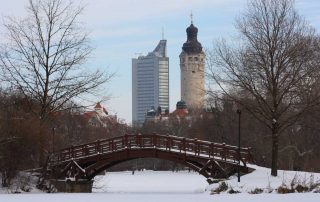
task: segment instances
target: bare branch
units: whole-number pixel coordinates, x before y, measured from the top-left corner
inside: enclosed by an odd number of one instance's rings
[[[36,100],[41,104],[41,108],[38,114],[42,119],[46,119],[50,113],[57,111],[62,110],[67,102],[85,94],[94,94],[100,86],[110,81],[114,74],[98,71],[94,72],[83,67],[92,51],[87,33],[83,32],[83,28],[78,21],[78,19],[84,8],[80,6],[76,6],[71,2],[66,3],[60,0],[29,0],[29,4],[27,8],[29,15],[23,20],[17,20],[13,18],[7,18],[5,24],[8,34],[9,42],[1,46],[0,65],[4,72],[4,80],[22,90],[24,95]]]

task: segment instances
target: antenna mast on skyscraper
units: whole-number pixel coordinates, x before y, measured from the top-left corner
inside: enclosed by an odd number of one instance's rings
[[[162,40],[164,40],[164,28],[162,26]]]

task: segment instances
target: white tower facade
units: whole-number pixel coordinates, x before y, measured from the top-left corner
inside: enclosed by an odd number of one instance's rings
[[[201,43],[198,42],[197,37],[198,29],[192,24],[186,29],[187,35],[187,41],[183,44],[182,51],[180,55],[181,84],[181,100],[185,101],[186,105],[190,108],[203,108],[204,104],[205,91],[204,84],[205,79],[204,77],[205,59],[205,55],[202,49]]]

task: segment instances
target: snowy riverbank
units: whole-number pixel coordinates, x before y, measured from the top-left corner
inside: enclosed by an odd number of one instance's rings
[[[320,194],[284,194],[286,195],[278,194],[261,194],[257,195],[247,194],[223,194],[219,195],[197,194],[175,194],[135,193],[137,194],[131,193],[122,194],[118,193],[94,193],[90,194],[12,194],[0,195],[0,201],[7,202],[29,201],[36,202],[62,202],[66,201],[85,202],[91,201],[98,202],[214,202],[258,202],[282,202],[286,201],[291,202],[319,202]]]
[[[110,172],[103,176],[97,176],[95,179],[93,193],[89,194],[63,194],[65,193],[49,194],[40,193],[35,189],[31,190],[28,194],[0,194],[0,201],[8,202],[25,201],[45,202],[58,201],[71,201],[84,202],[90,201],[101,202],[99,201],[134,202],[150,201],[155,202],[190,202],[199,201],[203,202],[212,201],[235,202],[233,201],[242,202],[256,201],[263,202],[283,202],[284,200],[292,202],[299,202],[303,201],[314,202],[320,201],[320,193],[302,193],[278,194],[276,190],[279,186],[284,185],[290,186],[293,180],[301,184],[320,183],[320,173],[312,173],[288,171],[279,171],[279,177],[270,177],[270,169],[254,166],[256,170],[252,173],[242,177],[239,184],[235,176],[226,182],[231,189],[243,192],[238,194],[228,194],[227,191],[218,194],[210,195],[212,189],[216,189],[218,184],[212,185],[208,185],[204,177],[195,172],[182,171],[178,172],[164,171],[136,171],[133,176],[131,171],[121,172]],[[264,193],[258,194],[251,194],[247,193],[257,188],[262,189]],[[3,189],[0,193],[6,193]]]

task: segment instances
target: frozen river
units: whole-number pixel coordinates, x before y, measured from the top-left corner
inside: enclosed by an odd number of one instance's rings
[[[195,172],[181,171],[182,172],[160,171],[141,171],[136,172],[132,176],[132,172],[127,171],[123,172],[110,172],[103,176],[97,176],[95,180],[93,192],[116,193],[158,193],[165,194],[163,193],[171,194],[176,193],[191,194],[195,194],[204,193],[208,185],[205,178],[201,175]]]
[[[274,202],[282,202],[286,201],[295,202],[320,202],[320,194],[288,194],[284,195],[278,194],[260,194],[254,195],[245,193],[237,194],[230,194],[210,195],[210,191],[206,190],[208,185],[204,177],[194,172],[190,173],[186,171],[181,172],[159,171],[149,171],[137,172],[133,175],[129,172],[112,172],[102,176],[97,176],[95,179],[93,193],[87,194],[67,194],[63,193],[49,194],[38,193],[24,194],[0,194],[0,202],[15,202],[19,201],[34,202],[61,202],[65,201],[70,202],[153,202],[226,202]],[[258,178],[255,175],[253,181]]]

